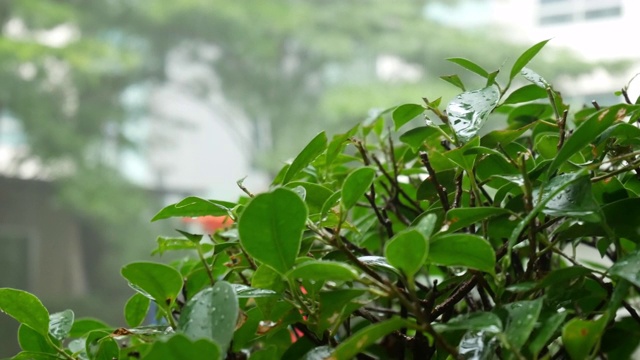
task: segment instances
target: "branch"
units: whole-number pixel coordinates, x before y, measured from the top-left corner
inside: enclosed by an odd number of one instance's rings
[[[436,173],[431,164],[429,160],[427,152],[421,151],[419,154],[422,162],[426,169],[429,175],[429,178],[436,188],[439,197],[445,212],[449,210],[450,208],[447,195],[446,190],[439,182],[437,178]]]

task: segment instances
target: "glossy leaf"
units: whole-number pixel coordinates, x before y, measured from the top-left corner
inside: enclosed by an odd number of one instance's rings
[[[562,329],[562,340],[565,348],[573,360],[579,360],[587,358],[601,338],[607,322],[607,317],[604,316],[597,320],[586,320],[575,318],[569,321]]]
[[[125,319],[129,327],[136,327],[141,325],[147,315],[150,305],[150,299],[140,293],[136,293],[129,299],[125,305],[124,313]]]
[[[599,111],[583,122],[565,142],[558,154],[549,167],[547,171],[549,175],[554,173],[560,166],[575,154],[592,142],[604,131],[616,121],[622,119],[627,113],[627,105],[617,105],[606,109]]]
[[[12,360],[60,360],[60,357],[57,355],[39,352],[27,351],[23,351],[10,359]]]
[[[463,58],[453,57],[455,58],[450,58],[446,59],[446,60],[454,63],[459,65],[464,68],[481,76],[485,78],[489,77],[489,73],[484,69],[480,66],[473,62],[467,59]]]
[[[232,287],[238,298],[254,298],[271,297],[279,295],[277,292],[272,290],[266,289],[255,288],[240,284],[231,284]]]
[[[161,307],[168,307],[169,304],[173,303],[182,288],[183,282],[181,274],[170,266],[158,263],[148,262],[131,263],[123,267],[121,271],[123,277],[128,280],[135,290],[141,289],[143,295],[149,296]]]
[[[287,188],[291,188],[299,186],[305,189],[306,193],[304,200],[308,207],[310,215],[320,213],[324,204],[332,195],[332,191],[326,187],[314,183],[293,181],[287,184]]]
[[[476,207],[474,208],[455,208],[448,211],[446,215],[446,223],[447,228],[442,230],[444,232],[453,232],[489,218],[510,213],[508,209],[493,207]]]
[[[178,327],[181,332],[194,341],[203,338],[212,340],[219,346],[222,353],[225,353],[233,337],[234,330],[237,322],[239,310],[238,300],[233,287],[228,283],[224,281],[218,281],[214,286],[206,289],[193,296],[185,305],[180,316]]]
[[[528,347],[531,354],[532,354],[537,358],[538,355],[556,333],[564,321],[567,315],[567,312],[561,312],[545,317],[540,316],[540,324],[531,336],[531,340]]]
[[[398,269],[394,267],[388,263],[386,258],[379,256],[362,256],[357,259],[366,265],[371,267],[375,270],[381,270],[385,272],[400,276],[401,274]]]
[[[271,268],[265,265],[260,265],[254,273],[251,280],[252,287],[263,290],[274,291],[277,293],[282,293],[285,289],[285,284],[283,280],[283,276]],[[265,317],[269,318],[272,310],[279,299],[276,297],[267,297],[265,298],[256,298],[255,300],[256,304]]]
[[[495,354],[498,341],[495,333],[487,331],[470,330],[465,333],[460,341],[458,348],[459,355],[463,359],[476,359],[480,360],[491,359]]]
[[[530,84],[517,89],[514,91],[504,100],[503,104],[514,104],[532,101],[540,99],[543,99],[547,97],[547,91],[536,84]]]
[[[521,71],[522,76],[526,78],[529,81],[533,83],[532,85],[537,87],[541,89],[545,89],[550,88],[550,84],[541,76],[532,70],[528,68],[524,67]],[[548,96],[547,92],[548,91],[544,90],[546,96]]]
[[[232,208],[236,206],[236,204],[230,202],[214,200],[208,200],[192,196],[186,198],[175,204],[165,207],[152,218],[151,222],[172,217],[190,217],[213,216],[227,216]]]
[[[436,214],[430,213],[420,217],[412,224],[418,232],[428,239],[431,237],[434,232],[438,218]]]
[[[350,173],[344,181],[342,188],[342,196],[341,203],[346,210],[351,209],[370,187],[373,182],[375,175],[375,170],[368,167],[362,167]]]
[[[544,40],[534,45],[528,49],[522,54],[519,57],[515,62],[510,72],[510,79],[513,79],[537,54],[546,44],[550,40]]]
[[[452,75],[440,76],[441,79],[457,87],[462,91],[466,91],[466,89],[462,81],[458,75],[454,74]]]
[[[400,137],[400,141],[410,146],[413,151],[417,151],[420,150],[428,139],[436,138],[440,136],[440,131],[433,126],[420,126],[412,129],[404,133]]]
[[[568,216],[591,222],[598,222],[602,220],[600,212],[600,207],[595,200],[591,188],[591,182],[588,176],[583,176],[576,179],[572,174],[563,174],[555,177],[545,184],[540,195],[540,190],[534,190],[532,197],[535,205],[538,198],[548,198],[542,212],[548,215],[557,216]],[[554,192],[555,189],[562,186],[564,188],[554,196],[547,196],[547,194]]]
[[[498,333],[502,331],[503,327],[502,322],[496,314],[489,312],[476,312],[473,313],[461,315],[451,319],[445,323],[434,325],[434,328],[439,331],[447,331],[466,330],[483,331],[491,333]]]
[[[500,96],[500,94],[496,86],[491,86],[483,89],[465,92],[455,97],[447,106],[447,113],[449,117],[449,123],[456,134],[459,140],[466,143],[477,134],[497,104]]]
[[[467,234],[444,234],[433,238],[430,245],[428,260],[432,263],[447,266],[460,266],[475,269],[493,274],[495,266],[496,258],[494,250],[486,240],[479,236]]]
[[[292,270],[288,272],[285,276],[290,279],[317,280],[352,281],[358,279],[358,273],[355,269],[348,265],[340,262],[329,261],[311,260],[312,261],[307,261],[295,266]]]
[[[88,334],[86,342],[86,352],[92,360],[112,360],[119,357],[119,347],[116,341],[110,335],[110,333],[103,331],[93,331]]]
[[[609,270],[609,274],[616,277],[627,280],[636,286],[640,286],[640,252],[637,251],[617,261],[613,264]],[[639,224],[635,224],[636,226]]]
[[[393,318],[366,327],[356,333],[338,345],[330,357],[326,358],[326,360],[334,360],[351,359],[370,345],[375,343],[383,337],[392,332],[406,326],[406,321],[400,318]]]
[[[73,325],[74,321],[74,312],[71,310],[64,310],[64,311],[51,314],[49,317],[49,333],[56,339],[60,341],[64,340],[68,337]]]
[[[417,273],[424,264],[427,258],[429,248],[429,244],[425,236],[417,230],[407,230],[399,233],[387,242],[384,251],[385,256],[390,264],[396,268],[401,270],[405,275],[411,278]]]
[[[8,288],[0,288],[0,310],[15,319],[19,322],[28,326],[43,336],[47,336],[49,328],[49,314],[47,310],[37,297],[30,293],[20,290]]]
[[[190,340],[182,334],[177,334],[165,341],[158,341],[154,343],[149,352],[144,358],[146,360],[215,360],[222,359],[222,354],[224,354],[216,344],[206,339]]]
[[[425,110],[423,106],[415,104],[406,104],[398,106],[393,112],[392,116],[395,126],[396,131],[402,127],[405,124],[419,116],[423,114]]]
[[[515,302],[504,305],[504,309],[508,314],[508,320],[504,332],[510,344],[515,350],[519,351],[526,342],[534,329],[541,311],[543,302],[541,298],[529,301],[527,300]]]
[[[325,360],[329,358],[330,358],[332,349],[330,346],[321,346],[314,348],[305,354],[303,358],[300,360]]]
[[[266,264],[282,274],[290,270],[293,266],[299,250],[307,216],[307,208],[302,199],[292,191],[284,188],[278,188],[271,192],[258,195],[249,203],[240,217],[238,227],[241,243],[246,252],[255,259]]]
[[[57,350],[48,342],[44,335],[39,333],[28,326],[21,324],[18,329],[18,341],[20,348],[24,351],[28,351],[52,354],[56,354]]]
[[[310,164],[314,160],[323,153],[327,146],[327,138],[325,132],[321,132],[313,138],[297,156],[290,165],[281,183],[286,184],[292,180],[296,175]]]

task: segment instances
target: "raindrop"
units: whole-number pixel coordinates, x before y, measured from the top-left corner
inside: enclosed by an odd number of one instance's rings
[[[451,267],[451,272],[452,270],[453,275],[458,276],[462,276],[466,274],[467,270],[467,268],[465,267]]]

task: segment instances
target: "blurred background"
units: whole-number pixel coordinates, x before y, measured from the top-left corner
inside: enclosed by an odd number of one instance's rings
[[[465,56],[490,70],[507,69],[520,53],[538,41],[554,38],[530,66],[580,107],[594,99],[604,106],[619,100],[615,95],[640,69],[640,50],[635,41],[640,2],[629,0],[398,0],[394,1],[222,0],[91,0],[0,0],[0,287],[16,287],[38,295],[51,312],[72,308],[77,316],[96,315],[117,327],[124,324],[120,310],[131,293],[118,271],[126,262],[149,258],[156,236],[186,225],[176,222],[150,223],[151,216],[163,206],[189,195],[234,201],[240,194],[235,181],[248,175],[245,185],[254,192],[264,190],[277,169],[294,156],[317,132],[326,129],[330,135],[347,129],[375,112],[398,104],[442,97],[444,103],[457,94],[456,88],[438,78],[458,72],[471,88],[483,84],[444,59]],[[0,314],[0,358],[17,353],[16,321]]]

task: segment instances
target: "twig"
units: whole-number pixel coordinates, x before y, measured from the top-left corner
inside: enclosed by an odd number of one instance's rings
[[[243,183],[246,178],[245,176],[244,178],[237,180],[236,184],[242,191],[250,197],[253,198],[255,195],[248,190],[243,184]]]
[[[561,119],[558,123],[559,131],[559,140],[557,145],[557,149],[560,150],[564,144],[566,136],[566,122],[568,114],[568,110],[564,109],[563,114]]]
[[[633,103],[630,99],[628,95],[627,90],[628,89],[624,88],[620,90],[624,98],[627,103],[632,105]]]
[[[429,160],[427,152],[421,151],[419,154],[420,158],[428,173],[431,181],[435,186],[442,205],[445,212],[449,210],[450,208],[447,195],[446,190],[439,182],[437,178],[436,173],[431,164]]]

